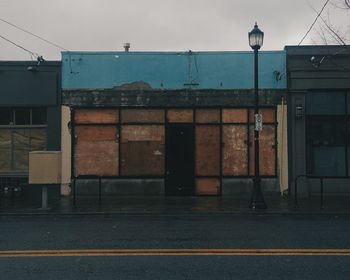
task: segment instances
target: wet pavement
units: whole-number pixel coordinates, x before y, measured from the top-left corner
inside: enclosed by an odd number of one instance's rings
[[[268,208],[265,210],[254,210],[249,208],[250,197],[248,196],[203,197],[175,197],[153,196],[103,196],[100,202],[98,196],[81,196],[77,197],[75,206],[72,197],[63,196],[49,199],[49,209],[41,209],[41,200],[40,196],[33,200],[23,196],[13,197],[4,196],[0,198],[0,215],[33,214],[171,214],[226,213],[239,214],[243,213],[250,214],[258,213],[277,214],[350,214],[350,195],[328,195],[324,197],[323,208],[321,208],[321,204],[320,197],[316,195],[298,199],[298,207],[295,206],[294,197],[282,196],[278,194],[267,194],[265,200]]]

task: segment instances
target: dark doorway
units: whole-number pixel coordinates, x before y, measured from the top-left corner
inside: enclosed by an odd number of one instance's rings
[[[187,196],[194,195],[194,126],[191,124],[172,124],[167,126],[166,127],[166,164],[165,187],[165,195],[182,195]]]

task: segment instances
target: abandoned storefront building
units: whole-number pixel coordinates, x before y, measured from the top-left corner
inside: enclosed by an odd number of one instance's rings
[[[84,178],[77,181],[77,194],[96,193],[96,180],[85,176],[101,176],[104,194],[149,195],[226,195],[250,192],[254,173],[253,118],[254,95],[253,54],[249,52],[62,52],[62,156],[63,164],[61,189],[63,194],[69,193],[72,178]],[[261,111],[264,123],[260,141],[260,172],[262,176],[262,186],[264,191],[278,192],[287,188],[288,182],[286,119],[287,112],[285,103],[286,91],[286,56],[284,51],[264,51],[260,53],[259,82]]]
[[[42,61],[36,62],[4,61],[0,63],[0,83],[1,87],[0,102],[0,190],[1,194],[6,192],[15,195],[22,192],[35,193],[41,190],[34,186],[27,188],[20,187],[28,184],[28,164],[29,158],[28,153],[31,151],[42,151],[46,150],[57,151],[61,150],[60,123],[61,119],[60,115],[61,109],[60,105],[61,91],[61,63]],[[56,184],[50,188],[50,192],[59,196],[60,186]]]
[[[302,175],[323,176],[329,177],[324,182],[324,192],[331,193],[338,192],[349,192],[350,160],[350,117],[350,46],[286,46],[288,66],[287,70],[288,76],[288,113],[289,129],[288,134],[289,142],[289,176],[290,186],[294,186],[295,178]],[[320,191],[320,180],[316,178],[306,178],[300,177],[298,189],[298,193],[307,194]]]

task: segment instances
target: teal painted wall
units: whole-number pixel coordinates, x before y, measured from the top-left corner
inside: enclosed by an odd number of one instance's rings
[[[186,88],[203,89],[248,89],[254,87],[253,66],[253,52],[128,52],[62,52],[62,89],[108,89],[135,82],[143,81],[155,89],[182,89]],[[260,51],[259,56],[259,88],[278,89],[286,89],[286,53],[282,51]],[[280,79],[276,79],[275,70],[281,73]]]

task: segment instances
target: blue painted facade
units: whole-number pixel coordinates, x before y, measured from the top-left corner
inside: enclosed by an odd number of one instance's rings
[[[109,89],[136,82],[144,82],[154,89],[165,89],[169,90],[190,88],[197,89],[250,89],[254,87],[253,64],[253,52],[128,52],[62,52],[62,90],[73,89]],[[286,51],[260,51],[259,56],[259,89],[286,89]]]

